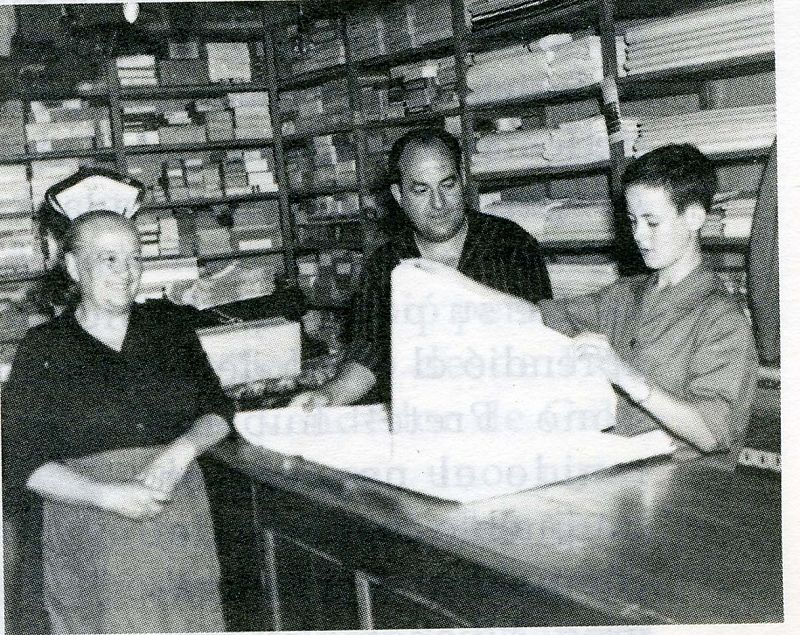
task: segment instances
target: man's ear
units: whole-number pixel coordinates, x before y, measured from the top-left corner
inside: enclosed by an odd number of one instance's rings
[[[687,225],[692,231],[699,232],[706,220],[706,213],[702,205],[698,204],[692,204],[687,206],[684,212],[684,215]]]
[[[392,183],[390,186],[390,190],[395,201],[402,207],[402,191],[398,183]]]
[[[75,256],[72,252],[68,252],[64,254],[64,257],[67,271],[71,279],[75,282],[79,282],[80,276]]]

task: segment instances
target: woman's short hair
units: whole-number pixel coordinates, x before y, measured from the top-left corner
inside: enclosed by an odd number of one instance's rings
[[[669,195],[679,214],[683,213],[689,205],[700,204],[708,214],[711,209],[716,188],[716,175],[714,165],[698,148],[689,144],[670,144],[649,152],[630,163],[623,174],[622,181],[624,190],[633,185],[643,185],[656,188],[663,188]]]
[[[106,210],[95,210],[82,215],[71,221],[45,203],[39,211],[39,226],[45,258],[53,262],[44,277],[40,300],[52,306],[74,307],[80,299],[80,292],[78,286],[68,273],[65,260],[65,254],[74,251],[81,229],[91,221],[101,218],[122,218],[118,213]],[[57,253],[49,252],[54,245]],[[53,241],[48,241],[48,235]]]

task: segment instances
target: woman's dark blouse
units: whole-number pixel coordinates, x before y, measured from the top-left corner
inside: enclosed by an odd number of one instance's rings
[[[121,352],[111,349],[89,334],[80,326],[71,312],[30,330],[20,345],[8,381],[2,391],[3,487],[6,513],[21,504],[26,508],[31,500],[25,491],[25,483],[32,472],[47,462],[128,447],[142,447],[169,443],[188,430],[197,418],[205,414],[218,414],[230,422],[234,411],[233,403],[224,393],[194,331],[184,325],[168,303],[159,303],[134,306]]]

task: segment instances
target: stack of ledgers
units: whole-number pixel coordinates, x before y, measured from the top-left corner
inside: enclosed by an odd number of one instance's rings
[[[562,123],[556,128],[543,128],[488,134],[479,138],[476,144],[476,152],[473,156],[472,171],[476,174],[502,173],[555,166],[577,166],[610,160],[609,138],[604,117],[598,116],[582,120]],[[633,141],[638,133],[638,121],[625,119],[621,121],[626,150],[632,151]]]
[[[702,152],[711,155],[733,152],[742,152],[760,150],[770,147],[775,139],[776,129],[776,112],[775,103],[734,108],[702,110],[696,112],[652,119],[642,119],[640,134],[633,147],[633,156],[637,157],[656,148],[672,143],[689,143],[698,147]]]
[[[756,204],[756,198],[745,193],[737,192],[725,192],[716,194],[711,212],[707,217],[706,221],[701,230],[701,236],[711,238],[748,238],[751,233],[753,220]]]
[[[558,298],[574,297],[596,292],[613,283],[620,277],[615,263],[595,264],[567,263],[548,263],[547,267],[553,292],[553,297]]]
[[[156,67],[156,60],[155,55],[139,54],[122,56],[116,58],[116,65],[119,82],[121,87],[137,87],[158,86],[158,79]]]
[[[285,135],[318,131],[325,128],[349,124],[351,110],[348,96],[346,80],[340,79],[303,89],[284,91],[280,93],[279,101],[282,123],[282,131]]]
[[[585,4],[585,0],[466,0],[465,5],[467,17],[473,28],[484,28],[496,22],[504,22],[534,12],[562,8],[572,5]]]
[[[78,99],[70,99],[61,101],[34,101],[30,102],[25,129],[28,151],[34,153],[84,151],[111,146],[110,114],[106,107],[95,106],[86,100]]]
[[[387,75],[374,74],[360,77],[362,97],[362,107],[365,119],[371,121],[403,117],[408,114],[440,110],[458,106],[458,99],[456,87],[455,61],[453,57],[439,58],[393,67]]]
[[[362,61],[378,56],[418,47],[453,36],[450,0],[407,0],[388,3],[378,6],[367,3],[353,10],[352,14],[348,14],[348,33],[352,57],[356,61]]]
[[[607,199],[592,200],[570,199],[546,199],[535,201],[512,201],[502,200],[500,192],[481,195],[481,212],[509,219],[520,226],[541,243],[565,241],[597,241],[612,240],[614,235],[614,222],[613,203]]]
[[[601,42],[598,36],[583,34],[575,37],[569,34],[552,34],[526,45],[517,45],[474,54],[467,72],[466,82],[470,92],[467,96],[468,103],[479,104],[546,94],[552,92],[578,89],[602,82],[603,76]]]
[[[618,55],[620,76],[656,72],[711,63],[718,63],[739,58],[774,53],[774,23],[772,0],[745,0],[740,2],[730,3],[650,21],[628,28],[625,33],[626,50],[624,55]]]

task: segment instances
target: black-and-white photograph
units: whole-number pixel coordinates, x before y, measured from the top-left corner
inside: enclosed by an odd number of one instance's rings
[[[776,0],[269,0],[248,1],[0,3],[0,429],[2,433],[3,632],[13,635],[84,633],[167,633],[681,625],[781,625],[786,618],[781,470],[781,384],[776,67],[792,61],[776,48]]]

